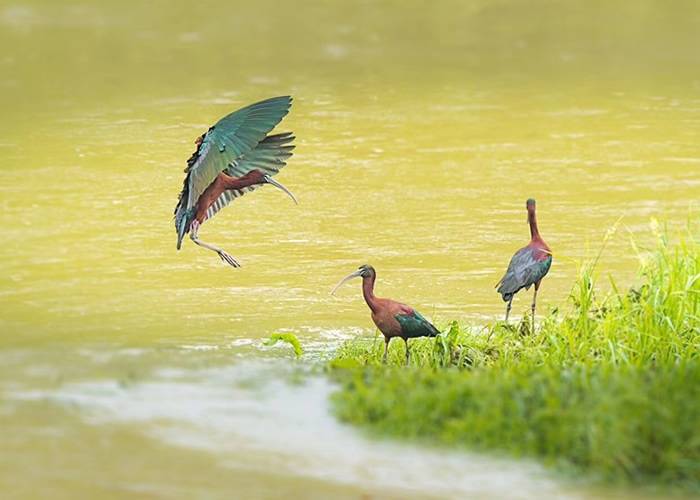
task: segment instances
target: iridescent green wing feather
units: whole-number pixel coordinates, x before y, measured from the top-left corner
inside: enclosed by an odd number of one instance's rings
[[[399,314],[395,316],[401,327],[402,333],[405,337],[411,338],[428,336],[426,337],[435,337],[441,332],[417,311],[413,309],[413,312],[409,314]]]
[[[188,163],[184,185],[175,212],[175,222],[179,242],[187,231],[194,207],[203,191],[210,185],[217,175],[227,169],[237,159],[253,150],[281,120],[288,113],[292,97],[284,96],[270,99],[256,103],[236,111],[219,120],[204,136],[202,142]]]

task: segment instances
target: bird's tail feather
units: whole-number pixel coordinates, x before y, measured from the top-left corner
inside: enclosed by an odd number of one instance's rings
[[[191,209],[182,214],[177,214],[181,217],[176,218],[176,227],[178,236],[177,243],[177,251],[181,248],[182,241],[185,235],[187,234],[190,222],[191,222]]]

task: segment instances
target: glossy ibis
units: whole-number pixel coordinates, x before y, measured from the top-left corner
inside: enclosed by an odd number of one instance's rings
[[[353,278],[362,277],[362,289],[364,298],[371,311],[371,318],[385,338],[385,347],[382,361],[386,363],[389,343],[392,338],[398,337],[404,340],[406,348],[406,363],[409,363],[409,354],[408,339],[420,337],[435,337],[440,333],[438,329],[428,321],[416,310],[406,305],[390,299],[375,297],[374,292],[374,286],[376,278],[376,271],[371,265],[362,265],[359,269],[343,279],[338,283],[330,294],[334,294],[339,287]]]
[[[547,275],[552,263],[552,254],[550,249],[539,234],[536,217],[536,203],[534,199],[528,199],[526,205],[531,235],[530,243],[516,252],[512,258],[505,274],[497,284],[497,291],[507,303],[505,321],[507,321],[511,308],[513,296],[524,287],[527,291],[534,283],[534,292],[532,306],[532,323],[534,332],[534,320],[536,305],[536,299],[541,280]]]
[[[221,249],[200,240],[198,234],[200,226],[236,198],[265,184],[270,184],[285,192],[296,202],[294,195],[283,186],[271,178],[286,164],[285,160],[292,155],[294,136],[290,133],[268,135],[289,111],[292,99],[289,95],[269,99],[250,105],[225,116],[194,142],[198,147],[188,161],[184,183],[175,211],[175,225],[177,233],[177,249],[180,249],[184,237],[189,231],[191,240],[198,245],[216,252],[223,261],[234,267],[241,267],[237,260]]]

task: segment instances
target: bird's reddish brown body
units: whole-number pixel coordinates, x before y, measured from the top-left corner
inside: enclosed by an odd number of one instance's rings
[[[239,190],[249,186],[261,183],[263,180],[264,174],[258,170],[252,170],[245,175],[239,178],[228,175],[222,172],[215,179],[204,191],[200,196],[197,202],[197,206],[194,219],[199,223],[202,224],[206,218],[207,210],[219,197],[225,190]]]
[[[390,299],[375,297],[373,290],[376,276],[372,275],[371,277],[363,278],[363,296],[371,311],[371,317],[376,326],[385,337],[389,339],[395,337],[403,337],[401,326],[396,318],[398,314],[408,315],[413,313],[413,309],[406,305]]]

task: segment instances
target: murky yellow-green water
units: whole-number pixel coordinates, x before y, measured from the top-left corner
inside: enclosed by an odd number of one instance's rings
[[[540,311],[563,304],[579,260],[597,252],[606,230],[621,218],[621,228],[605,250],[600,266],[624,284],[633,281],[637,261],[628,243],[630,235],[646,243],[650,217],[681,226],[700,198],[700,6],[695,2],[482,1],[410,2],[198,2],[176,6],[171,3],[18,1],[0,2],[0,262],[0,488],[11,497],[100,498],[229,498],[233,496],[396,497],[521,497],[602,495],[561,483],[534,466],[390,443],[372,443],[328,416],[325,381],[314,378],[290,387],[278,380],[291,377],[283,350],[260,348],[260,340],[279,330],[297,333],[315,359],[347,337],[373,331],[357,285],[332,298],[327,294],[336,281],[362,263],[373,263],[379,274],[378,293],[406,301],[440,322],[455,318],[480,324],[503,314],[503,304],[493,289],[514,250],[528,241],[524,202],[529,196],[538,199],[540,227],[556,258],[539,296]],[[298,137],[295,155],[279,177],[300,199],[299,207],[269,187],[234,202],[202,228],[202,239],[220,244],[243,263],[242,270],[227,269],[214,255],[187,243],[176,253],[172,214],[193,140],[221,116],[245,104],[279,94],[293,94],[296,102],[279,130],[293,130]],[[513,307],[518,315],[528,309],[530,297],[521,293]]]

